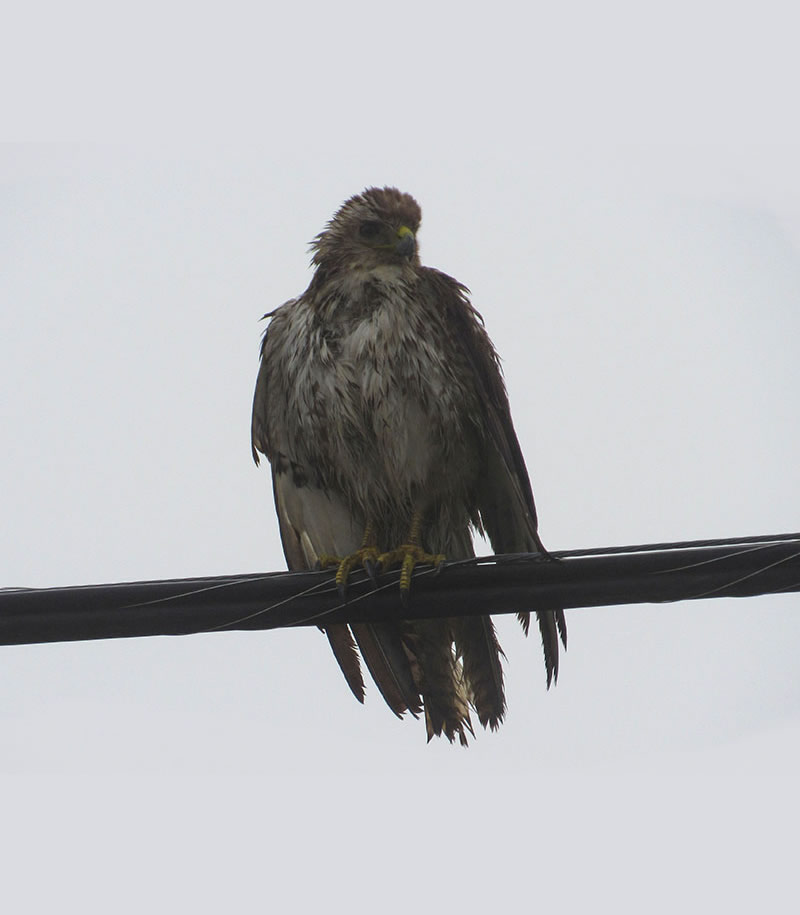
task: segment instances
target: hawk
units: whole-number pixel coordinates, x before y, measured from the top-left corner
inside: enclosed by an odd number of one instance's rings
[[[262,452],[271,464],[274,497],[285,555],[290,570],[337,566],[336,578],[342,592],[352,568],[363,567],[373,576],[393,565],[401,568],[400,591],[407,594],[414,565],[474,556],[470,531],[486,532],[496,553],[537,552],[547,556],[537,531],[537,519],[529,477],[514,429],[497,354],[463,285],[444,273],[420,264],[417,243],[422,211],[412,196],[387,187],[371,188],[347,200],[311,244],[314,275],[305,292],[274,310],[264,336],[252,416],[252,449],[256,464]],[[398,717],[424,714],[428,738],[441,734],[466,746],[473,710],[482,726],[497,729],[506,711],[500,648],[490,616],[428,620],[341,624],[324,627],[334,654],[355,697],[365,700],[360,655],[389,707]],[[558,672],[559,638],[567,645],[563,610],[537,610],[548,685]],[[517,614],[527,634],[530,612]]]

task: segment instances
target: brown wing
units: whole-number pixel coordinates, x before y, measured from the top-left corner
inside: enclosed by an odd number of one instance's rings
[[[537,532],[538,524],[532,489],[524,460],[514,428],[498,357],[484,328],[482,318],[469,302],[467,289],[451,277],[431,268],[421,268],[421,279],[431,287],[431,294],[440,304],[448,331],[471,367],[484,412],[487,437],[486,455],[478,493],[478,509],[485,529],[496,553],[537,552],[548,555]],[[548,686],[558,673],[559,655],[558,636],[566,648],[566,626],[563,609],[536,610],[543,645]],[[529,610],[518,614],[526,634],[529,627]]]
[[[285,557],[290,571],[311,569],[321,554],[344,556],[356,550],[363,534],[345,502],[334,493],[326,492],[310,483],[310,470],[290,461],[286,444],[275,438],[275,431],[270,429],[270,388],[279,387],[271,378],[269,365],[270,327],[264,334],[261,350],[261,363],[254,396],[251,435],[251,443],[254,460],[259,463],[259,451],[271,461],[274,500]],[[407,709],[416,717],[421,711],[420,699],[396,623],[322,626],[351,691],[360,702],[364,701],[365,688],[359,661],[359,651],[387,704],[400,717]],[[279,396],[280,392],[272,390],[272,396]]]
[[[254,395],[251,429],[251,447],[254,463],[259,464],[259,451],[272,461],[272,476],[273,492],[282,544],[288,568],[296,571],[309,569],[313,562],[309,554],[309,545],[302,542],[309,534],[292,521],[292,490],[296,489],[289,477],[289,462],[278,453],[273,454],[273,448],[268,434],[269,368],[264,357],[268,347],[269,326],[263,336],[260,354],[261,362]],[[344,625],[334,625],[323,629],[350,688],[357,699],[363,703],[365,691],[356,645],[348,627]]]

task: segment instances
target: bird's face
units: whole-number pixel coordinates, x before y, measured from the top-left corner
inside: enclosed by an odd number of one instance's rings
[[[403,223],[396,225],[397,220],[385,221],[378,218],[367,218],[361,220],[358,225],[358,240],[365,248],[399,257],[412,257],[416,252],[416,239],[414,230]]]
[[[420,207],[412,197],[393,188],[371,188],[347,201],[335,215],[326,228],[312,243],[314,253],[312,264],[326,268],[367,270],[386,265],[418,264],[416,235],[421,219]]]

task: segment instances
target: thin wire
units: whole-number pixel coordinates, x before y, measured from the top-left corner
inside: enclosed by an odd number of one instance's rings
[[[668,542],[662,543],[562,551],[557,551],[554,555],[561,557],[582,556],[596,556],[611,555],[623,553],[644,553],[675,550],[746,544],[763,545],[774,543],[792,541],[800,541],[800,533],[788,533],[775,535],[742,537],[693,541]]]
[[[754,546],[748,549],[737,551],[733,553],[727,553],[723,556],[719,556],[666,569],[654,570],[651,574],[656,575],[669,574],[716,563],[752,553],[770,549],[775,544],[763,544],[765,545]]]
[[[325,593],[323,589],[334,590],[331,586],[331,578],[326,580],[294,594],[265,608],[262,608],[249,614],[216,626],[205,629],[197,630],[197,634],[220,631],[269,613],[288,603],[317,591],[321,593]]]
[[[357,596],[351,600],[347,600],[337,605],[296,621],[292,625],[302,625],[324,617],[353,604],[370,597],[376,593],[395,587],[400,575],[400,570],[394,570],[393,580],[378,586]],[[411,581],[432,574],[437,574],[441,571],[439,567],[424,568],[420,571],[415,570]],[[459,560],[458,564],[470,563],[470,560]]]
[[[771,569],[784,563],[792,561],[800,556],[800,551],[790,556],[784,557],[774,562],[744,575],[725,584],[712,589],[687,596],[681,599],[696,599],[724,591],[734,586],[763,573]]]
[[[263,575],[255,577],[251,576],[228,580],[216,584],[203,587],[146,601],[124,605],[118,609],[122,610],[135,609],[141,607],[162,603],[193,596],[222,588],[243,584],[250,582],[260,582],[275,577],[275,573],[267,573]],[[289,573],[276,573],[281,575],[285,575]]]
[[[782,542],[800,541],[800,532],[776,535],[744,537],[631,545],[612,547],[601,547],[550,551],[550,555],[555,559],[570,558],[586,558],[613,555],[675,551],[687,549],[696,549],[749,544],[765,546]],[[489,555],[463,561],[476,564],[527,561],[541,553],[513,553],[511,554]]]
[[[347,600],[306,617],[293,621],[292,626],[299,626],[321,619],[384,590],[395,587],[400,574],[400,570],[390,570],[386,574],[391,576],[392,580],[386,582]],[[328,585],[331,592],[335,590],[332,586],[333,577],[326,581],[290,596],[276,603],[247,615],[208,629],[198,630],[196,634],[223,630],[266,614],[278,608],[295,600],[306,596],[324,585]],[[437,574],[442,570],[437,567],[415,570],[413,578],[417,579],[432,574]],[[447,564],[451,567],[458,565],[468,564],[472,560],[460,560]]]

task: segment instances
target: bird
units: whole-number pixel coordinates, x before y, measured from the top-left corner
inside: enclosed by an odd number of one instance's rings
[[[261,454],[268,458],[282,544],[290,571],[334,567],[341,594],[353,569],[363,568],[374,578],[391,567],[400,567],[400,593],[407,598],[415,566],[474,557],[472,531],[487,535],[496,553],[539,553],[544,560],[556,561],[542,545],[530,480],[512,421],[500,360],[465,286],[445,273],[420,263],[418,240],[422,209],[411,195],[389,187],[371,187],[347,199],[311,243],[313,275],[306,291],[264,316],[270,319],[262,340],[252,416],[252,454],[257,465]],[[496,731],[506,715],[502,651],[490,615],[425,620],[339,623],[322,627],[353,695],[363,703],[365,694],[362,660],[390,709],[398,716],[424,717],[428,742],[435,735],[466,746],[473,733],[472,712],[483,727]],[[543,644],[547,688],[558,676],[560,640],[566,649],[566,623],[562,609],[534,609]],[[531,608],[517,614],[527,636]]]

